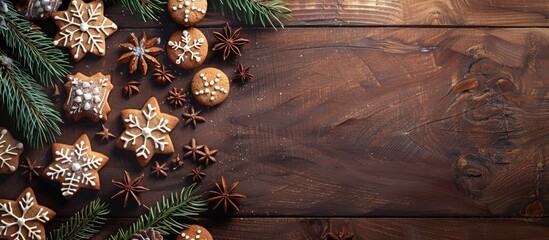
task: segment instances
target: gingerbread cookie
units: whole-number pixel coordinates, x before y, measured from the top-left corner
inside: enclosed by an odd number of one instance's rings
[[[20,0],[16,5],[17,11],[21,14],[26,18],[30,20],[45,20],[50,18],[52,13],[56,11],[60,6],[62,4],[62,0]]]
[[[53,162],[47,167],[43,173],[44,177],[61,183],[61,191],[63,196],[67,199],[72,198],[76,192],[83,188],[99,191],[100,189],[99,171],[110,161],[108,157],[100,153],[92,151],[90,141],[86,134],[82,134],[73,145],[69,145],[57,143],[53,144],[52,148]]]
[[[205,106],[212,107],[221,103],[227,98],[229,93],[230,87],[229,79],[221,70],[214,68],[205,68],[196,73],[192,80],[191,85],[192,93],[196,100],[201,104]]]
[[[69,5],[68,9],[65,11],[54,12],[52,15],[54,22],[60,30],[54,39],[54,45],[61,47],[65,47],[70,48],[71,55],[75,61],[79,61],[89,52],[99,56],[105,56],[106,46],[105,39],[117,30],[117,25],[104,16],[103,1],[97,0],[87,3],[81,0],[72,0]]]
[[[163,154],[171,154],[175,152],[174,147],[169,134],[179,122],[178,118],[168,114],[161,113],[158,101],[152,96],[144,105],[141,109],[128,109],[122,110],[121,115],[122,120],[126,129],[120,136],[116,142],[116,146],[122,149],[135,151],[138,163],[143,168],[156,153]]]
[[[204,34],[200,30],[191,27],[187,29],[174,32],[169,39],[167,48],[166,49],[167,55],[171,62],[184,69],[194,69],[202,64],[207,56],[208,52],[208,43]]]
[[[19,165],[19,158],[24,149],[23,144],[17,140],[13,138],[6,128],[0,127],[0,174],[10,174],[16,171]]]
[[[79,73],[72,75],[68,75],[67,80],[64,86],[68,95],[64,107],[67,117],[77,121],[84,117],[88,118],[95,122],[100,120],[107,121],[107,116],[111,110],[108,100],[110,92],[113,88],[110,75],[103,75],[101,72],[89,77]]]
[[[190,225],[187,229],[183,230],[178,236],[176,240],[213,240],[213,238],[209,231],[203,227],[198,225]]]
[[[49,208],[39,205],[36,200],[35,195],[32,189],[28,186],[15,201],[12,200],[0,199],[0,239],[17,240],[25,240],[30,239],[37,240],[46,239],[45,224],[55,217],[56,213]]]
[[[168,12],[173,21],[177,23],[186,27],[193,26],[203,19],[206,13],[207,9],[207,0],[168,0]]]

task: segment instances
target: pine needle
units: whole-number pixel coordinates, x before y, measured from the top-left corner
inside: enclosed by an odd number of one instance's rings
[[[8,7],[7,13],[0,12],[0,16],[4,17],[7,28],[0,30],[0,38],[8,48],[12,49],[14,55],[19,59],[22,64],[41,84],[50,86],[54,84],[52,78],[61,81],[66,77],[71,67],[66,56],[61,50],[54,47],[53,40],[42,33],[31,28],[31,22],[27,20],[14,9],[11,1],[4,1]]]
[[[115,0],[128,9],[132,14],[136,13],[140,14],[144,21],[151,20],[158,20],[159,13],[163,12],[165,6],[167,2],[160,0]]]
[[[148,208],[149,212],[141,216],[137,221],[132,224],[128,230],[119,230],[116,235],[110,237],[109,240],[124,240],[129,239],[134,234],[140,231],[151,227],[158,231],[163,235],[176,234],[188,226],[180,220],[188,219],[186,220],[192,219],[200,213],[206,211],[206,201],[202,200],[200,195],[197,193],[199,189],[195,183],[189,186],[182,189],[180,193],[172,193],[168,196],[163,196],[161,201],[159,201],[152,208]]]
[[[98,198],[79,211],[57,229],[50,232],[47,238],[49,240],[85,240],[90,239],[99,232],[101,227],[106,223],[106,215],[109,214],[108,204],[103,202]]]
[[[34,148],[55,141],[56,136],[60,134],[60,130],[57,124],[62,122],[58,112],[54,109],[54,105],[42,91],[42,87],[37,83],[29,73],[22,69],[19,62],[8,58],[4,53],[0,52],[0,63],[4,64],[0,66],[0,106],[7,112],[7,116],[11,116],[11,122],[15,131],[21,134],[27,144]]]
[[[220,5],[222,14],[225,14],[224,8],[225,4],[229,7],[232,17],[240,21],[243,21],[248,24],[255,24],[258,20],[264,28],[268,24],[276,29],[277,25],[284,28],[282,21],[290,18],[291,10],[285,6],[285,2],[277,0],[273,1],[245,0],[214,0]]]

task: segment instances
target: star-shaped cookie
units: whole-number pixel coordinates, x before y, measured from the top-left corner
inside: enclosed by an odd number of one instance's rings
[[[67,199],[72,198],[76,192],[83,188],[94,190],[100,190],[100,185],[99,172],[109,161],[108,157],[100,153],[92,151],[90,141],[86,134],[82,134],[73,145],[69,145],[57,143],[53,144],[52,148],[53,162],[47,167],[43,173],[44,177],[60,183],[62,195]]]
[[[84,117],[88,118],[95,122],[100,120],[107,121],[107,116],[111,110],[108,100],[109,95],[114,86],[111,83],[111,76],[98,73],[88,77],[80,73],[67,76],[67,80],[64,86],[68,96],[64,106],[67,117],[77,121]]]
[[[44,225],[55,217],[56,213],[49,208],[39,205],[36,200],[33,190],[28,186],[15,201],[12,200],[0,199],[0,239],[17,240],[24,240],[31,239],[35,240],[46,239],[46,235]]]
[[[12,137],[10,133],[6,128],[0,127],[0,174],[10,174],[16,171],[19,165],[19,158],[22,152],[24,147],[22,143]]]
[[[169,134],[179,122],[178,118],[168,114],[161,113],[157,99],[151,96],[141,109],[128,109],[122,110],[121,115],[122,120],[126,129],[120,136],[116,142],[116,146],[122,149],[130,150],[136,152],[137,161],[141,167],[145,167],[155,153],[164,154],[171,154],[175,152],[171,139]]]
[[[96,0],[89,3],[79,0],[72,0],[69,5],[68,9],[65,11],[54,12],[52,15],[54,23],[60,29],[58,34],[54,37],[54,45],[61,47],[65,47],[70,48],[71,54],[75,61],[79,61],[89,52],[99,56],[105,56],[106,47],[105,40],[108,36],[117,31],[117,25],[104,16],[103,0]]]

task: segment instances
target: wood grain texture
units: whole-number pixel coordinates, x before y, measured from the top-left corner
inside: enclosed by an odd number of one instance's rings
[[[527,219],[501,218],[502,219],[468,218],[373,218],[368,219],[362,218],[247,218],[218,219],[213,218],[209,219],[199,219],[199,224],[207,228],[216,240],[260,240],[281,239],[304,240],[314,240],[325,239],[326,232],[336,232],[343,227],[356,235],[352,240],[381,239],[417,239],[428,240],[451,239],[481,239],[522,240],[545,239],[549,230],[549,222],[545,219],[531,220]],[[134,219],[112,219],[94,239],[105,239],[119,228],[123,228],[132,223]],[[50,227],[60,224],[61,218],[52,223]],[[171,240],[176,238],[171,236],[165,239]]]
[[[203,110],[208,121],[195,129],[178,125],[171,135],[178,154],[193,136],[198,142],[220,150],[218,163],[207,168],[202,190],[209,190],[222,174],[230,181],[240,181],[239,190],[249,197],[241,202],[242,212],[235,216],[518,216],[537,198],[546,205],[546,177],[543,173],[548,161],[547,136],[549,132],[549,69],[549,29],[450,29],[340,28],[330,29],[304,28],[280,30],[245,29],[252,43],[245,46],[243,58],[222,62],[217,54],[210,54],[203,67],[218,67],[230,75],[238,62],[250,65],[257,80],[246,85],[233,84],[228,100],[217,107]],[[120,52],[115,46],[127,40],[129,30],[122,29],[108,40],[110,48],[104,58],[89,56],[72,71],[90,74],[99,71],[111,74],[115,87],[110,98],[112,112],[106,124],[117,135],[124,129],[118,113],[123,109],[141,107],[150,96],[158,97],[163,111],[180,117],[183,110],[172,110],[164,100],[171,86],[187,88],[195,71],[176,71],[177,80],[168,87],[156,87],[150,76],[128,75],[126,65],[115,63]],[[110,180],[122,178],[123,170],[128,170],[133,177],[150,169],[140,169],[131,153],[115,149],[114,142],[102,143],[96,138],[92,140],[93,149],[112,157],[109,163],[101,172],[101,189],[99,193],[83,191],[70,201],[64,201],[56,186],[42,179],[32,183],[40,203],[57,211],[60,217],[68,216],[98,196],[107,200],[116,190]],[[177,190],[189,183],[182,180],[194,166],[187,160],[185,167],[165,179],[145,178],[143,184],[152,190],[141,194],[144,204],[151,205],[163,195]],[[62,126],[63,135],[57,142],[71,143],[84,132],[91,136],[101,127],[88,121],[74,123],[69,121]],[[15,198],[26,185],[25,177],[17,174],[0,177],[0,198]],[[114,200],[112,217],[134,217],[145,210],[132,205],[122,210],[120,200]],[[121,89],[128,80],[142,80],[141,92],[129,100],[122,98]],[[44,165],[51,161],[51,151],[44,149],[28,153]],[[147,31],[148,36],[160,35],[165,40],[174,29]],[[153,161],[166,161],[170,156],[154,156]],[[214,41],[210,29],[203,29],[209,41]]]
[[[285,23],[288,27],[305,26],[502,26],[519,26],[523,27],[534,26],[549,26],[549,4],[542,0],[531,1],[515,0],[479,0],[475,1],[469,0],[464,1],[432,0],[421,1],[413,0],[378,0],[374,1],[356,0],[328,0],[318,1],[297,0],[288,2],[287,6],[293,11],[292,18]],[[152,21],[136,24],[136,18],[131,16],[128,11],[119,6],[107,7],[107,15],[122,28],[149,28],[160,27],[172,22],[167,13],[162,15],[160,22]],[[217,10],[212,8],[214,4],[210,4],[210,8],[206,17],[198,25],[199,27],[220,26],[228,20],[221,16]]]

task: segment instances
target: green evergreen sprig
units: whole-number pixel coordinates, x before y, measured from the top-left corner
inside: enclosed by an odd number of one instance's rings
[[[151,20],[158,20],[159,13],[163,12],[167,1],[157,0],[115,0],[128,9],[133,14],[137,13],[141,15],[141,16],[144,21]]]
[[[189,186],[184,188],[178,193],[172,193],[168,196],[163,196],[161,201],[158,201],[152,208],[148,208],[149,212],[143,215],[126,230],[119,230],[116,235],[111,236],[109,240],[124,240],[129,239],[134,234],[144,229],[153,228],[162,234],[166,235],[179,233],[183,229],[189,226],[179,220],[193,219],[194,217],[207,210],[207,202],[201,198],[201,194],[198,194],[199,189],[195,183]]]
[[[52,79],[63,80],[69,72],[71,66],[66,55],[59,49],[54,47],[53,40],[40,31],[35,30],[31,28],[32,23],[16,12],[10,0],[6,2],[8,12],[0,12],[0,16],[4,18],[5,22],[6,28],[0,28],[0,38],[6,46],[12,50],[12,52],[22,64],[34,77],[37,81],[43,85],[52,85],[55,81]]]
[[[101,227],[106,223],[106,216],[111,211],[108,209],[109,205],[99,199],[97,199],[88,204],[87,206],[76,213],[66,222],[62,224],[59,228],[50,232],[47,238],[49,240],[86,240],[90,239],[99,232]]]
[[[249,0],[214,0],[221,8],[221,13],[225,15],[224,6],[228,6],[230,10],[232,17],[240,21],[243,21],[248,24],[255,24],[258,20],[264,28],[268,24],[276,29],[276,26],[284,27],[282,20],[286,20],[290,18],[291,10],[285,6],[285,2],[277,0],[273,1]]]
[[[54,108],[53,104],[49,98],[44,94],[40,85],[36,83],[32,76],[22,68],[19,62],[8,57],[4,53],[0,51],[0,106],[2,106],[3,111],[7,111],[7,115],[11,117],[11,120],[15,130],[22,135],[28,144],[32,147],[36,147],[46,143],[50,143],[55,141],[55,137],[60,134],[60,130],[57,124],[62,122],[58,112]]]

